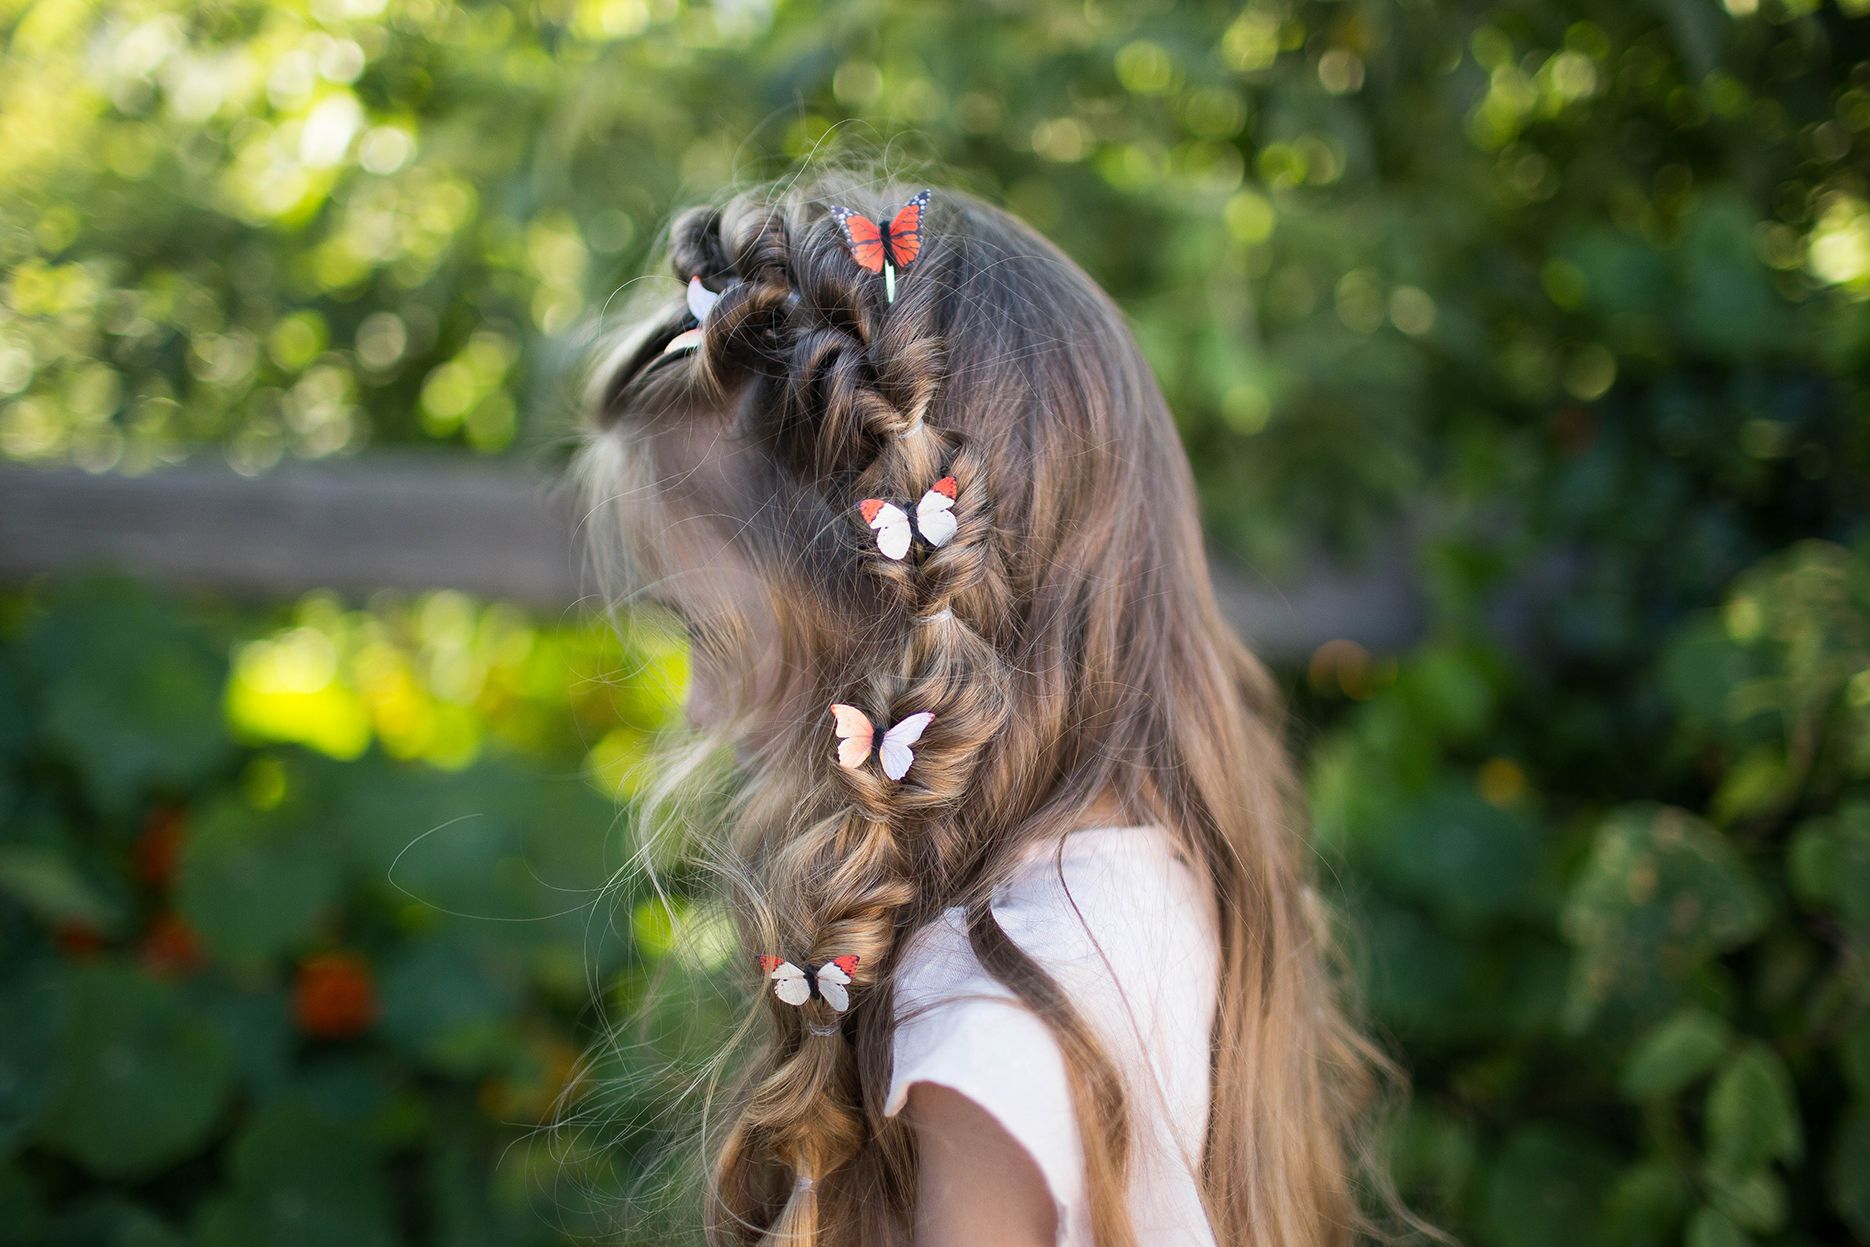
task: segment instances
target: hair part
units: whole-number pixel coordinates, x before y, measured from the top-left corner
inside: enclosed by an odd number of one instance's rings
[[[671,230],[671,266],[720,294],[691,354],[660,351],[684,325],[680,308],[653,318],[601,370],[584,473],[632,586],[677,603],[694,646],[726,677],[724,721],[707,743],[734,747],[742,770],[710,846],[750,969],[761,952],[815,965],[848,953],[860,956],[849,1012],[784,1005],[756,988],[763,1037],[721,1103],[731,1124],[714,1148],[706,1231],[711,1244],[869,1244],[901,1238],[915,1195],[914,1138],[883,1112],[894,1029],[892,975],[903,940],[946,908],[963,907],[976,956],[1053,1030],[1071,1076],[1098,1247],[1134,1245],[1125,1199],[1131,1108],[1116,1065],[1060,986],[998,926],[988,898],[1027,850],[1059,840],[1113,793],[1128,817],[1166,828],[1212,887],[1221,915],[1221,964],[1202,1190],[1218,1240],[1295,1247],[1342,1243],[1371,1226],[1359,1209],[1362,1128],[1392,1067],[1346,1017],[1272,679],[1223,622],[1210,588],[1190,471],[1164,400],[1119,312],[1075,264],[1008,214],[970,197],[939,190],[924,220],[921,253],[886,303],[883,281],[855,265],[828,207],[898,205],[913,190],[828,178],[684,212]],[[956,478],[954,537],[899,561],[881,557],[856,505],[868,496],[913,501],[945,474]],[[881,728],[921,710],[934,714],[902,782],[833,761],[827,704],[858,706]],[[647,801],[653,811],[693,768],[683,767]],[[1396,1206],[1373,1168],[1376,1203]]]

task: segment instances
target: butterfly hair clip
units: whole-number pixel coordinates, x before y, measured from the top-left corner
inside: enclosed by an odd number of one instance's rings
[[[885,223],[879,223],[847,208],[833,205],[829,209],[841,230],[851,255],[857,264],[867,271],[884,277],[887,303],[895,302],[895,272],[909,268],[920,255],[922,216],[933,192],[925,189],[916,194]]]
[[[873,498],[863,499],[858,505],[859,513],[874,532],[878,549],[892,561],[906,558],[913,538],[919,538],[927,546],[933,548],[945,545],[955,534],[958,524],[952,510],[959,490],[953,475],[943,475],[912,508],[905,502]]]
[[[814,998],[821,1000],[841,1014],[849,1008],[848,988],[853,980],[860,958],[856,953],[838,957],[816,968],[802,967],[778,956],[764,954],[759,957],[759,966],[773,984],[774,995],[785,1004],[801,1007]]]
[[[877,756],[884,774],[892,781],[901,781],[914,760],[913,747],[935,716],[927,711],[911,714],[893,726],[883,729],[861,710],[845,704],[833,703],[830,708],[835,720],[835,734],[838,739],[837,758],[840,766],[847,769],[860,768],[873,754]]]
[[[686,290],[686,300],[692,325],[673,337],[663,349],[664,355],[693,350],[699,347],[706,322],[720,298],[720,294],[706,289],[698,275],[691,277]]]

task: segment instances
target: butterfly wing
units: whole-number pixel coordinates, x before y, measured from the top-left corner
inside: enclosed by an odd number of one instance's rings
[[[898,781],[905,775],[915,757],[910,747],[917,742],[934,716],[932,712],[925,711],[910,715],[886,731],[879,751],[883,770],[892,781]]]
[[[957,489],[954,476],[945,476],[923,495],[917,506],[916,525],[924,540],[931,546],[939,547],[947,543],[955,534],[957,522],[952,512]]]
[[[872,750],[875,738],[875,728],[870,718],[861,711],[848,705],[837,703],[829,707],[835,719],[835,733],[839,739],[837,752],[839,765],[848,769],[853,769],[862,765]]]
[[[901,507],[881,499],[864,499],[859,505],[861,514],[875,532],[879,550],[886,556],[894,560],[901,560],[908,554],[912,534],[908,515]]]
[[[921,245],[921,223],[924,210],[930,200],[931,192],[925,189],[914,196],[899,210],[891,221],[888,233],[889,260],[899,269],[907,268],[918,258]]]
[[[802,1006],[810,999],[811,991],[810,984],[803,970],[789,961],[769,956],[763,956],[760,961],[764,969],[771,963],[768,973],[774,987],[774,993],[782,1002],[795,1006]]]
[[[881,273],[886,256],[881,228],[867,217],[843,207],[833,206],[829,210],[842,231],[853,258],[862,268],[873,273]]]
[[[698,322],[705,324],[720,296],[703,285],[699,276],[692,276],[687,287],[686,298],[688,309]]]
[[[847,988],[851,981],[851,975],[843,967],[843,963],[848,962],[854,967],[856,960],[855,956],[848,956],[826,963],[817,970],[816,977],[819,994],[835,1010],[840,1013],[848,1010],[849,1002]]]

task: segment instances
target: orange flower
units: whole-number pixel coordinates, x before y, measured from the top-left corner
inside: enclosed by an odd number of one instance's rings
[[[185,831],[185,816],[181,809],[170,806],[158,806],[147,815],[142,832],[134,844],[134,856],[137,874],[144,882],[159,888],[166,888],[172,883]]]
[[[207,959],[198,937],[191,927],[176,913],[163,913],[153,920],[140,945],[140,952],[144,966],[150,973],[159,977],[179,977],[191,973],[205,965]]]
[[[53,930],[54,941],[60,952],[70,959],[81,960],[91,958],[105,947],[106,941],[102,932],[78,919],[67,919],[56,924]]]
[[[340,1039],[355,1037],[370,1028],[379,1013],[375,984],[365,960],[352,952],[339,951],[309,956],[300,963],[293,987],[293,1013],[301,1032],[317,1038]]]

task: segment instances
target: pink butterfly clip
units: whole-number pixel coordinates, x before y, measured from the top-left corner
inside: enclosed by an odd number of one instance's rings
[[[861,766],[875,752],[886,776],[893,781],[901,781],[915,758],[912,749],[934,717],[932,712],[924,711],[909,715],[894,726],[882,731],[864,712],[846,704],[834,703],[830,708],[835,720],[835,733],[838,738],[837,756],[840,767],[853,770]]]

